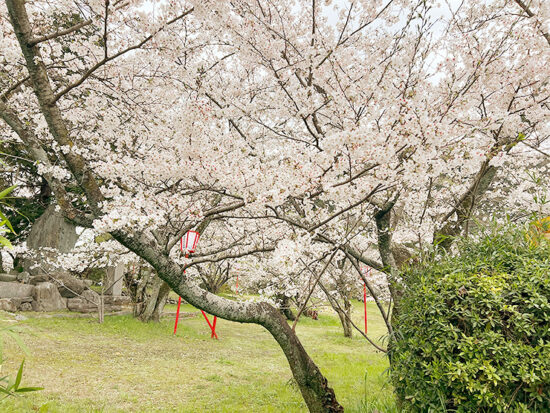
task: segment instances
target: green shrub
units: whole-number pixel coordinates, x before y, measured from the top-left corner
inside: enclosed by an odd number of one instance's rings
[[[509,230],[487,235],[475,242],[461,241],[456,257],[447,256],[408,270],[404,275],[406,287],[400,312],[395,321],[396,341],[390,352],[392,382],[403,410],[416,412],[443,411],[472,412],[550,412],[550,249],[547,242],[535,247],[529,244],[523,231]]]

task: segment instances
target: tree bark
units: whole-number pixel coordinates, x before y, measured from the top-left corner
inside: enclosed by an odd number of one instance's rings
[[[211,293],[199,287],[197,283],[185,276],[181,268],[164,255],[160,254],[138,235],[132,236],[121,231],[110,232],[115,239],[132,251],[146,260],[155,268],[159,276],[179,295],[190,304],[211,314],[227,320],[245,323],[253,323],[261,325],[268,330],[278,343],[286,357],[296,382],[308,407],[311,412],[342,412],[343,408],[337,402],[333,389],[329,387],[326,379],[304,349],[297,336],[277,309],[267,303],[261,303],[241,302],[229,300]]]
[[[151,294],[151,295],[146,298],[143,312],[137,317],[144,322],[151,322],[149,321],[159,322],[163,310],[170,290],[168,284],[158,277],[154,277]]]
[[[279,298],[281,302],[280,309],[281,314],[288,320],[293,322],[296,318],[296,317],[291,308],[291,305],[289,297],[282,295],[276,298]]]
[[[348,338],[352,338],[352,331],[351,318],[351,304],[350,300],[346,297],[344,299],[344,309],[345,313],[343,316],[342,324],[344,332],[344,336]]]

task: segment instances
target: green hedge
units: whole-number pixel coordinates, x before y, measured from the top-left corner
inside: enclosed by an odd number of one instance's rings
[[[392,381],[403,410],[416,412],[441,411],[474,412],[550,412],[550,249],[548,243],[535,247],[528,245],[524,231],[510,230],[484,236],[480,241],[459,244],[459,254],[453,257],[449,256],[409,270],[403,275],[407,285],[400,312],[395,321],[396,341],[390,352]]]

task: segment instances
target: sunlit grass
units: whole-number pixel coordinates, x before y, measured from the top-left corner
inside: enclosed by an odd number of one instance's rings
[[[102,326],[93,318],[32,318],[18,323],[22,338],[32,353],[27,359],[23,384],[44,387],[43,391],[0,401],[0,411],[19,412],[143,412],[166,411],[191,412],[302,412],[306,409],[282,352],[266,330],[258,326],[218,320],[217,330],[220,340],[210,340],[210,331],[199,311],[188,305],[182,305],[181,313],[193,313],[193,317],[180,318],[177,336],[173,336],[173,317],[162,319],[161,323],[144,324],[128,316],[107,316]],[[298,324],[297,331],[305,347],[326,376],[347,412],[395,411],[394,398],[385,373],[388,366],[387,359],[356,333],[352,340],[344,338],[337,317],[327,310],[322,310],[318,321],[305,318]],[[8,361],[4,366],[4,374],[14,372],[23,355],[14,344],[5,347],[5,355]],[[369,304],[369,334],[378,339],[384,334],[383,325],[373,304]],[[354,320],[362,327],[362,303],[354,303]],[[175,306],[168,306],[167,311],[175,311]]]

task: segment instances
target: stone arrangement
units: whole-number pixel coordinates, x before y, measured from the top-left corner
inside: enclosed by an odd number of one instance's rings
[[[45,211],[34,223],[26,240],[27,246],[32,253],[23,259],[21,263],[25,271],[18,273],[0,274],[0,310],[13,312],[18,311],[50,311],[67,310],[84,313],[97,312],[101,296],[90,288],[91,281],[79,279],[67,272],[60,272],[54,264],[57,254],[70,252],[74,247],[79,237],[75,226],[65,220],[53,203]],[[103,297],[103,308],[104,312],[120,311],[122,306],[131,303],[130,297],[122,296],[122,289],[124,269],[123,264],[118,266],[106,268],[106,290]]]
[[[91,281],[79,279],[68,273],[60,272],[48,275],[42,274],[32,276],[25,272],[14,274],[0,274],[0,310],[12,312],[19,311],[38,311],[42,312],[49,311],[67,310],[84,313],[94,312],[98,310],[98,306],[100,302],[100,295],[90,288]],[[130,304],[130,297],[118,295],[105,295],[103,299],[105,312],[121,311],[123,305]]]

